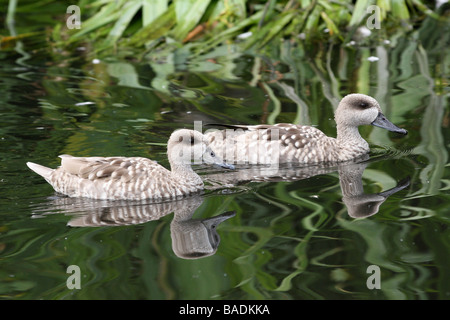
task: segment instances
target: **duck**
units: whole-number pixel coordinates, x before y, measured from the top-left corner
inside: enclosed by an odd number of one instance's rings
[[[55,169],[50,168],[31,162],[27,162],[27,166],[36,173],[43,177],[58,193],[71,197],[79,197],[106,200],[142,200],[146,199],[159,200],[176,199],[200,192],[204,189],[204,184],[201,178],[192,168],[193,163],[204,163],[232,170],[234,166],[226,163],[210,148],[207,141],[201,132],[187,129],[180,129],[172,132],[167,145],[167,154],[171,170],[167,169],[153,160],[142,157],[125,157],[121,156],[109,157],[77,157],[69,155],[60,155],[61,161],[61,166]]]
[[[226,130],[208,129],[204,134],[212,149],[228,163],[249,164],[266,164],[293,163],[305,165],[321,163],[337,163],[354,159],[369,153],[369,144],[360,135],[358,127],[362,125],[373,125],[406,136],[407,130],[398,127],[386,118],[377,100],[365,94],[353,93],[345,96],[340,102],[335,112],[335,119],[337,131],[336,138],[327,136],[320,130],[312,126],[285,123],[252,125],[221,125]]]

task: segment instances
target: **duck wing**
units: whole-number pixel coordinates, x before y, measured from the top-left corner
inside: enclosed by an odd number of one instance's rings
[[[310,145],[315,145],[317,141],[318,141],[326,137],[326,136],[323,132],[316,128],[311,126],[288,124],[284,123],[280,123],[273,126],[267,129],[268,131],[275,130],[279,130],[278,138],[283,146],[290,147],[294,147],[297,149],[301,149],[306,147]],[[277,136],[275,133],[275,137]]]
[[[166,169],[161,166],[155,161],[146,158],[136,157],[75,157],[68,155],[61,155],[60,158],[62,159],[60,169],[66,172],[77,176],[84,179],[94,180],[105,179],[119,179],[125,182],[138,178],[144,174],[148,174],[156,169]]]
[[[324,133],[315,127],[302,125],[298,125],[287,123],[280,123],[273,125],[266,124],[256,125],[216,125],[236,130],[241,129],[244,134],[250,135],[255,139],[271,141],[279,141],[282,146],[290,147],[294,147],[298,149],[303,148],[307,145],[326,137]],[[227,139],[227,130],[222,130],[223,139]],[[259,134],[257,135],[251,135],[252,132]],[[236,135],[231,135],[232,137],[236,137]]]

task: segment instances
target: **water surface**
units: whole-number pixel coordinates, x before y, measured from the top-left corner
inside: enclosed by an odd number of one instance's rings
[[[449,126],[448,89],[445,82],[445,62],[449,60],[431,25],[424,27],[404,37],[378,42],[339,46],[330,44],[310,52],[287,41],[266,54],[238,51],[232,46],[223,46],[202,55],[191,56],[186,48],[168,52],[152,52],[142,61],[115,56],[95,58],[89,48],[81,46],[69,52],[48,47],[41,35],[25,39],[0,52],[1,179],[0,184],[0,297],[7,299],[450,299],[450,266]],[[217,169],[197,167],[211,187],[203,195],[175,203],[157,204],[112,203],[61,197],[40,177],[29,170],[25,164],[30,161],[53,167],[58,166],[60,153],[81,156],[145,156],[167,166],[166,143],[171,132],[178,128],[193,128],[195,120],[205,123],[245,123],[249,124],[287,122],[315,125],[328,135],[335,136],[334,111],[341,97],[350,92],[365,93],[376,97],[389,120],[410,132],[406,137],[368,126],[359,130],[372,147],[370,158],[359,164],[295,173],[289,169],[283,172],[290,178],[211,188]],[[67,267],[77,265],[81,273],[81,289],[69,289]],[[369,266],[378,266],[381,273],[381,289],[371,289],[367,284]],[[378,194],[398,185],[402,188],[381,201]],[[363,188],[349,198],[345,186],[349,183]],[[210,220],[225,213],[226,219]]]

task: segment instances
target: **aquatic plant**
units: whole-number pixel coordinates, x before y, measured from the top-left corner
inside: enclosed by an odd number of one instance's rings
[[[51,30],[51,40],[60,45],[66,46],[72,43],[90,42],[95,51],[132,48],[143,48],[147,50],[163,46],[178,47],[189,44],[194,46],[196,52],[205,52],[224,43],[238,43],[242,49],[261,49],[271,42],[286,39],[308,43],[331,40],[341,42],[348,42],[362,30],[367,33],[372,28],[382,29],[382,33],[391,34],[401,30],[405,33],[419,26],[426,16],[441,20],[434,3],[426,4],[421,0],[364,0],[350,1],[298,0],[268,1],[256,0],[117,0],[78,1],[80,28],[68,29],[68,22],[75,13],[51,1],[46,0],[34,1],[23,1],[11,0],[6,7],[7,22],[13,21],[15,14],[34,13],[49,5],[61,11],[55,16],[54,24],[49,26]]]
[[[378,23],[387,27],[408,29],[427,16],[439,17],[420,0],[387,0],[375,1],[369,0],[347,1],[299,0],[269,1],[245,0],[179,0],[175,1],[163,0],[106,1],[100,0],[94,2],[80,1],[79,5],[87,18],[80,30],[70,33],[70,40],[74,41],[88,38],[100,40],[100,48],[110,48],[114,46],[143,46],[150,48],[169,42],[184,44],[192,42],[198,44],[198,49],[204,51],[226,41],[241,42],[244,48],[254,47],[261,48],[276,38],[299,38],[308,41],[333,38],[341,40],[354,33],[359,26],[366,26],[366,21],[370,16],[377,14]]]

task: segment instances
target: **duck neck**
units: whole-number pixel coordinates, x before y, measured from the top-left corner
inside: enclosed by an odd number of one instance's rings
[[[189,185],[195,187],[203,187],[203,182],[201,178],[199,176],[192,168],[190,164],[182,164],[174,162],[169,159],[172,175],[174,179],[178,180],[182,180],[184,185]]]
[[[367,166],[366,164],[351,164],[347,165],[339,166],[339,177],[342,193],[344,197],[356,197],[364,194],[363,184],[362,180],[362,176],[364,171]]]
[[[360,134],[357,126],[339,126],[338,124],[337,131],[337,140],[340,146],[343,150],[347,150],[351,149],[353,151],[361,154],[366,153],[370,151],[368,143],[362,138]]]

